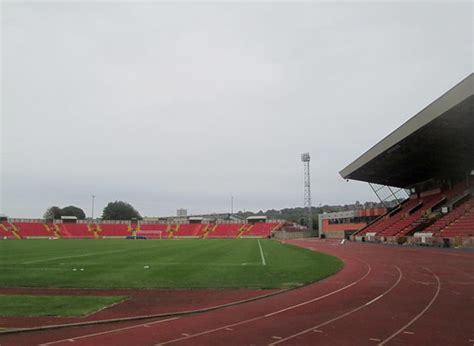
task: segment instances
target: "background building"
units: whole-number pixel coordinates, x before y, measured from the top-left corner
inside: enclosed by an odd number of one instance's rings
[[[346,211],[318,214],[318,220],[320,237],[333,238],[337,238],[341,239],[349,236],[360,230],[373,221],[387,212],[387,208],[370,208],[366,209],[361,209]]]
[[[187,215],[187,209],[186,209],[181,208],[177,210],[177,216],[180,217],[186,217]]]

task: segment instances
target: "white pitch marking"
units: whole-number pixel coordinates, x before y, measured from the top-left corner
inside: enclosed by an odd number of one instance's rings
[[[261,256],[262,264],[262,265],[266,266],[266,263],[264,255],[263,250],[262,248],[259,240],[257,240],[259,247]]]
[[[412,335],[416,333],[409,331],[405,331],[402,333]]]
[[[121,331],[146,326],[144,325],[149,325],[157,324],[174,320],[179,319],[179,317],[175,317],[169,319],[161,320],[149,323],[135,325],[127,327],[119,328],[91,334],[82,335],[74,338],[57,340],[52,342],[40,344],[39,346],[45,346],[60,343],[65,341],[69,341],[74,342],[70,340],[72,340],[76,341],[77,340],[86,338],[91,337],[108,334]]]
[[[323,331],[318,329],[314,329],[313,332],[322,333]]]
[[[70,269],[58,268],[33,268],[9,267],[0,267],[1,270],[5,270],[22,271],[63,271],[68,270]]]
[[[406,329],[423,315],[431,306],[437,298],[439,294],[441,286],[441,283],[439,277],[428,268],[424,267],[424,269],[430,272],[435,278],[437,282],[437,290],[433,297],[426,307],[417,315],[410,321],[405,325],[393,334],[377,345],[381,346],[385,344],[389,341],[391,340]]]
[[[377,342],[381,341],[381,339],[375,338],[369,338],[370,341],[374,341]]]
[[[97,253],[86,254],[69,256],[59,257],[44,259],[40,260],[36,260],[32,261],[24,262],[21,264],[30,264],[44,262],[57,260],[62,259],[67,259],[71,258],[84,257],[98,255],[110,253],[115,253],[129,251],[127,250],[116,250],[118,251],[113,251]]]

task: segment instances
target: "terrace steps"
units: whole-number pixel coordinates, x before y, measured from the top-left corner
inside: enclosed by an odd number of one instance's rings
[[[100,232],[101,232],[100,225],[96,224],[88,224],[87,226],[88,230],[92,233],[95,239],[101,239]]]
[[[22,239],[21,235],[20,235],[18,227],[13,223],[11,224],[12,230],[12,232],[15,237],[15,238],[20,239]]]
[[[0,223],[0,235],[2,238],[5,237],[12,239],[12,238],[14,239],[16,238],[13,233],[10,226],[8,224]]]
[[[240,238],[241,238],[245,231],[249,229],[247,229],[247,224],[243,224],[239,230],[239,233],[237,237]]]
[[[46,231],[50,233],[56,238],[61,238],[60,234],[59,233],[54,226],[50,227],[50,225],[46,223],[43,225]]]

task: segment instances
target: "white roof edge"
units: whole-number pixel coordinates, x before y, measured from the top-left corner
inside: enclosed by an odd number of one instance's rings
[[[472,73],[448,91],[404,123],[343,169],[339,173],[344,179],[358,169],[376,157],[392,147],[413,133],[429,123],[447,111],[471,96],[474,95],[474,73]]]
[[[266,220],[267,216],[263,215],[261,216],[250,216],[246,218],[249,219],[260,219],[265,218]]]

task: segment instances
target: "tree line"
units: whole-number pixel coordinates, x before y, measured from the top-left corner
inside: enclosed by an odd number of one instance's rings
[[[113,202],[109,202],[105,208],[103,209],[101,218],[104,220],[130,220],[135,218],[141,221],[142,217],[138,211],[130,204],[126,202],[122,201],[117,201]],[[84,210],[78,207],[72,205],[62,208],[55,206],[49,207],[43,215],[44,219],[50,220],[55,219],[59,219],[63,216],[74,216],[83,221],[86,217]]]

